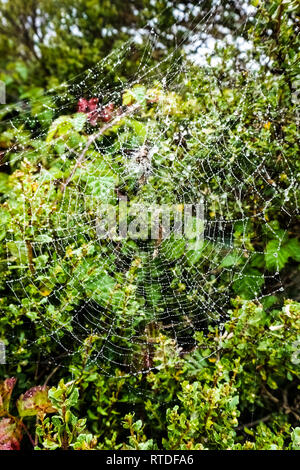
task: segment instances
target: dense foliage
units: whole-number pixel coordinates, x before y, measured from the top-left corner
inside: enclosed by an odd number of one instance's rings
[[[246,29],[253,46],[242,54],[237,44],[216,43],[217,62],[200,68],[188,62],[181,47],[171,57],[168,30],[173,21],[168,11],[160,23],[163,51],[162,55],[153,46],[148,65],[156,64],[159,73],[147,75],[138,83],[125,82],[143,58],[138,54],[122,56],[120,85],[113,59],[94,69],[94,77],[107,73],[96,86],[88,79],[82,86],[75,80],[63,93],[51,87],[105,56],[130,37],[129,32],[158,10],[163,13],[165,2],[132,2],[132,9],[143,10],[138,20],[122,1],[113,8],[109,2],[74,2],[77,8],[71,11],[69,2],[28,2],[24,13],[24,2],[1,2],[4,14],[0,30],[1,51],[10,27],[21,27],[18,46],[12,39],[1,58],[4,70],[0,78],[5,81],[11,102],[0,110],[1,205],[0,256],[0,336],[6,347],[7,363],[0,366],[3,381],[0,385],[0,448],[79,449],[299,449],[299,351],[300,317],[299,277],[300,254],[299,227],[299,158],[297,138],[297,65],[299,58],[296,27],[297,2],[276,0],[254,3],[257,10]],[[98,241],[95,223],[99,201],[117,206],[124,194],[132,204],[149,201],[161,204],[187,203],[203,196],[208,227],[201,247],[183,239],[166,239],[159,244],[134,240]],[[155,142],[150,174],[133,172],[123,154],[145,146]],[[229,20],[222,9],[236,2],[220,2],[221,20],[209,32],[217,37]],[[151,287],[141,293],[151,268]],[[212,2],[207,2],[197,21],[204,17]],[[54,31],[49,42],[46,37],[48,23]],[[13,3],[17,13],[13,20],[8,7]],[[168,299],[167,313],[161,309],[163,297]],[[96,305],[97,320],[86,307]],[[146,262],[145,252],[153,253],[151,265]],[[236,25],[244,21],[239,7]],[[113,31],[113,38],[105,36],[106,28]],[[159,69],[157,60],[168,57]],[[100,20],[102,36],[96,39]],[[77,25],[76,36],[70,25]],[[121,35],[120,25],[127,26]],[[187,17],[184,26],[191,27]]]

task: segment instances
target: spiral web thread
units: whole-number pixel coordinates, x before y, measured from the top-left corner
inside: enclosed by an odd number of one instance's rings
[[[152,358],[158,331],[174,339],[176,350],[186,352],[197,347],[193,333],[206,327],[208,321],[218,321],[221,327],[225,324],[234,282],[245,279],[245,273],[254,256],[261,253],[248,248],[246,234],[248,225],[254,218],[276,235],[266,218],[266,211],[278,195],[277,187],[260,157],[240,139],[242,158],[235,159],[227,136],[248,111],[245,107],[246,95],[256,66],[253,60],[240,100],[234,112],[235,120],[221,118],[216,105],[209,113],[181,123],[171,143],[169,130],[174,128],[174,119],[170,103],[157,104],[154,127],[144,119],[146,134],[133,140],[132,120],[140,121],[138,115],[129,117],[117,130],[118,140],[102,136],[94,142],[63,192],[58,208],[52,211],[54,193],[59,192],[57,175],[40,163],[39,171],[31,176],[36,188],[30,202],[24,194],[24,208],[30,205],[32,217],[38,212],[42,221],[40,233],[31,243],[36,263],[34,277],[29,271],[27,262],[22,263],[26,242],[11,231],[5,238],[8,268],[17,267],[6,283],[21,307],[25,299],[31,300],[26,288],[28,280],[43,296],[39,314],[35,320],[60,347],[65,355],[74,355],[74,344],[80,348],[88,336],[97,336],[98,342],[91,357],[105,373],[110,374],[109,366],[120,368],[129,375],[150,371],[154,366]],[[42,96],[50,99],[36,113],[29,110],[25,120],[12,119],[11,129],[30,128],[37,119],[43,129],[34,135],[35,146],[29,157],[41,162],[54,142],[44,143],[49,129],[43,126],[44,113],[54,105],[56,117],[75,112],[77,101],[84,96],[101,98],[102,103],[119,103],[122,92],[140,83],[150,89],[156,80],[164,93],[175,91],[179,96],[191,78],[192,69],[188,63],[175,57],[176,50],[161,64],[151,67],[148,60],[159,37],[151,34],[137,73],[126,83],[122,78],[112,87],[105,77],[108,67],[113,68],[115,75],[132,50],[132,42],[127,43],[92,69]],[[164,240],[158,246],[152,241],[97,240],[97,208],[100,202],[124,194],[135,177],[135,197],[138,202],[180,204],[192,204],[203,199],[205,210],[205,228],[203,244],[199,250],[191,251],[187,242]],[[246,275],[247,279],[257,279],[257,288],[252,288],[252,299],[259,302],[266,296],[283,290],[278,268],[275,273]],[[58,166],[63,170],[67,164],[70,173],[83,149],[83,144],[79,143],[57,155]],[[21,140],[7,152],[11,160],[2,163],[20,169],[20,162],[28,160],[28,152]],[[62,259],[68,259],[68,271],[64,273],[67,280],[56,284],[51,292],[44,280],[51,271],[61,275]],[[254,214],[243,207],[243,196],[246,192],[259,202],[260,209]],[[296,192],[296,179],[285,159],[285,165],[290,184],[286,189],[286,200]],[[213,70],[207,64],[201,68],[211,81],[213,90],[217,85]],[[237,222],[246,239],[241,244],[234,239],[234,232]],[[142,149],[147,161],[147,175],[136,158]],[[214,13],[213,8],[202,26],[203,35],[211,23]],[[240,217],[232,216],[230,206],[233,195]],[[218,195],[211,194],[209,188],[212,180],[219,183]],[[266,295],[259,289],[266,280],[273,286]],[[260,179],[270,189],[268,200],[260,188]],[[120,288],[127,288],[126,299],[120,300]],[[66,286],[73,291],[71,300],[65,294]],[[287,221],[291,215],[286,208],[281,207]],[[60,358],[46,358],[55,364],[60,364]],[[18,104],[24,115],[26,100]],[[84,262],[94,256],[94,267]],[[27,347],[35,346],[37,340],[28,340]],[[217,161],[218,172],[211,163]],[[218,128],[218,141],[213,130]],[[257,97],[263,92],[257,88]],[[143,183],[138,182],[142,173]],[[167,71],[163,66],[170,63]],[[220,128],[224,137],[220,139]]]

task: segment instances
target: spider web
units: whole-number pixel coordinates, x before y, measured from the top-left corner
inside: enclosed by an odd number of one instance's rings
[[[16,231],[6,235],[7,265],[14,273],[6,282],[21,309],[30,302],[27,286],[29,282],[34,292],[41,292],[40,310],[32,317],[36,327],[46,330],[65,356],[75,355],[90,337],[96,338],[96,346],[90,356],[106,374],[111,374],[113,368],[119,368],[129,375],[147,372],[155,367],[153,360],[155,345],[159,342],[161,333],[173,339],[178,352],[187,352],[197,347],[195,332],[206,328],[210,322],[226,323],[234,288],[239,282],[247,285],[250,299],[260,302],[266,297],[284,290],[278,270],[273,274],[248,269],[254,257],[266,252],[253,250],[247,235],[250,223],[260,223],[277,236],[265,215],[280,193],[262,158],[236,133],[249,110],[249,102],[245,99],[255,80],[255,61],[250,62],[241,97],[234,111],[225,120],[213,95],[211,108],[207,114],[179,120],[173,106],[179,106],[175,97],[185,93],[186,86],[193,80],[193,64],[176,55],[178,47],[158,65],[150,66],[151,52],[160,40],[152,30],[136,74],[127,82],[122,76],[122,68],[134,47],[133,42],[127,43],[93,68],[38,97],[26,114],[26,98],[18,104],[23,117],[10,120],[11,127],[20,138],[7,153],[10,159],[2,164],[21,169],[26,162],[35,162],[37,170],[31,177],[36,189],[31,200],[24,194],[24,214],[29,206],[35,237],[31,242],[35,264],[33,277],[23,256],[28,247],[16,220]],[[151,240],[99,240],[97,236],[98,207],[101,202],[117,201],[128,194],[135,203],[190,205],[203,200],[205,219],[204,241],[199,249],[192,249],[187,239],[174,240],[171,236],[158,244]],[[131,114],[116,131],[117,138],[109,133],[95,140],[62,192],[60,176],[66,169],[71,173],[84,148],[83,140],[62,145],[60,139],[49,140],[48,113],[54,110],[57,118],[74,113],[79,99],[83,97],[99,97],[100,107],[112,102],[119,109],[121,94],[138,84],[152,90],[154,82],[167,100],[158,101],[154,119]],[[201,56],[203,74],[213,91],[219,87],[212,65]],[[288,162],[283,160],[291,184],[286,189],[286,201],[295,190],[295,180]],[[22,140],[24,128],[30,131],[36,145],[29,152]],[[202,26],[203,35],[207,31],[214,17],[213,7]],[[37,340],[27,339],[27,347],[39,347],[43,359],[43,345]],[[57,156],[55,166],[49,167],[48,153],[53,153],[53,146]],[[45,353],[44,362],[61,364],[60,359]],[[189,87],[189,100],[193,106],[199,98],[198,89],[192,94]],[[58,282],[50,288],[46,280],[51,273],[57,276]],[[90,136],[100,128],[87,125],[85,132]],[[284,205],[281,210],[288,223],[291,214]],[[258,209],[244,205],[245,194]],[[264,92],[257,88],[252,105]],[[109,69],[118,77],[112,87]],[[74,127],[81,126],[80,119],[75,115]],[[261,187],[262,183],[269,188],[268,197]],[[268,281],[268,291],[264,292],[261,287]],[[138,160],[142,150],[146,163]],[[241,149],[238,158],[235,154],[237,146]],[[235,236],[237,229],[242,236],[238,240]],[[234,216],[231,208],[233,199],[235,203]],[[9,340],[12,345],[16,339],[13,335]],[[39,229],[34,223],[39,217]],[[278,239],[278,253],[282,240]]]

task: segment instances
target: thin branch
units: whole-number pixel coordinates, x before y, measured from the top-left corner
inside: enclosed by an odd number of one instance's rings
[[[48,376],[45,381],[44,384],[44,386],[48,386],[47,385],[49,381],[52,377],[57,371],[59,369],[60,365],[59,365],[57,366],[56,366]]]
[[[26,426],[23,422],[24,421],[19,420],[19,424],[22,426],[28,437],[30,441],[34,448],[35,445],[35,442],[32,437]]]
[[[35,442],[32,437],[26,426],[22,420],[22,419],[19,418],[14,416],[9,413],[7,413],[6,416],[10,418],[12,420],[18,425],[22,427],[26,433],[32,445],[35,446]]]
[[[109,129],[117,124],[121,120],[125,117],[130,115],[140,108],[140,105],[137,104],[130,107],[123,113],[117,116],[110,122],[105,125],[96,133],[91,135],[88,139],[85,147],[80,155],[77,160],[70,174],[66,180],[61,186],[61,191],[64,192],[67,186],[72,179],[77,169],[83,161],[88,150],[92,143],[93,143],[102,135]]]
[[[27,249],[28,257],[29,268],[32,275],[36,272],[35,271],[33,260],[33,251],[32,246],[30,240],[26,240],[26,245]]]
[[[269,414],[269,415],[246,424],[241,425],[235,428],[237,430],[243,430],[246,426],[246,428],[250,428],[255,426],[261,423],[266,422],[272,417],[272,414]]]
[[[272,395],[267,389],[263,383],[262,387],[263,391],[270,399],[272,401],[277,404],[281,401],[280,400]]]

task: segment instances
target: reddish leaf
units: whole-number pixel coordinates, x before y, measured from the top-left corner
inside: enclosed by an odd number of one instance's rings
[[[0,422],[0,450],[20,450],[20,442],[22,439],[22,433],[20,427],[15,423],[13,419],[9,418],[3,418]]]
[[[88,111],[89,109],[88,115],[88,119],[91,125],[95,126],[97,123],[99,117],[98,106],[98,102],[99,102],[98,98],[94,97],[95,98],[91,98],[88,102]]]
[[[96,111],[92,111],[87,114],[89,123],[93,126],[95,126],[97,124],[99,116],[99,113]]]
[[[100,115],[100,119],[104,122],[108,122],[111,120],[114,109],[114,103],[110,103],[107,105],[101,110]]]
[[[82,112],[85,113],[87,111],[88,107],[88,101],[84,98],[80,98],[77,105],[77,110],[78,112]]]
[[[21,417],[28,416],[33,416],[42,413],[52,413],[56,411],[48,397],[48,387],[44,386],[35,386],[28,390],[25,394],[21,395],[17,402],[18,411]]]
[[[9,411],[9,407],[11,395],[16,382],[16,378],[12,377],[7,379],[2,382],[0,382],[0,416],[5,414]]]
[[[91,111],[95,111],[98,107],[98,105],[99,99],[95,97],[91,98],[88,102],[88,110]]]
[[[112,119],[114,108],[114,103],[110,103],[103,107],[100,112],[99,105],[99,100],[96,96],[88,100],[84,98],[80,98],[77,105],[77,111],[87,114],[89,123],[94,126],[96,125],[99,119],[103,122],[108,122]]]
[[[80,112],[87,114],[89,123],[94,126],[96,125],[99,118],[99,113],[98,109],[99,103],[99,99],[96,97],[94,97],[88,100],[84,98],[80,98],[77,105],[77,111]]]

